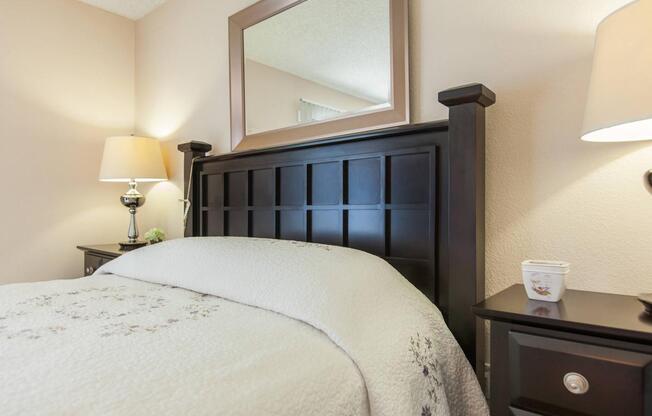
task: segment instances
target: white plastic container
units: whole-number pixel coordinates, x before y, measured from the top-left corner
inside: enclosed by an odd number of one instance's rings
[[[568,273],[570,264],[566,262],[556,261],[534,260],[527,260],[522,262],[522,269],[523,281],[527,294],[530,299],[554,302],[558,302],[564,294],[566,287],[565,280]]]

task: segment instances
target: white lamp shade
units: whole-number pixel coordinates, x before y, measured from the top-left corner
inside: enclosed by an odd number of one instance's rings
[[[616,11],[601,22],[597,31],[592,71],[582,134],[582,140],[602,142],[652,140],[652,0],[638,0]]]
[[[127,136],[106,138],[99,177],[100,181],[117,182],[128,182],[132,180],[139,182],[151,182],[168,180],[162,157],[159,141],[151,138]]]

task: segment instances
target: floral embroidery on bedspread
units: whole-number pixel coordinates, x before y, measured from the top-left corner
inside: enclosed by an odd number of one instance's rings
[[[423,377],[426,394],[424,399],[426,402],[422,407],[420,416],[432,416],[432,410],[438,401],[438,392],[442,387],[442,382],[438,376],[440,364],[435,355],[435,351],[433,348],[433,343],[431,339],[427,337],[422,337],[418,332],[415,337],[410,337],[410,343],[409,350],[412,354],[412,361]]]
[[[218,309],[222,298],[184,291],[189,295],[175,301],[167,296],[169,290],[184,290],[165,285],[157,285],[142,289],[123,286],[94,287],[44,294],[20,300],[6,309],[0,309],[0,339],[37,339],[57,335],[89,322],[93,322],[90,328],[102,337],[152,333],[165,329],[185,321],[192,321],[211,317]],[[43,313],[45,317],[35,317],[39,313]]]
[[[264,239],[260,238],[251,238],[249,239],[267,243],[271,245],[285,245],[289,244],[296,247],[303,248],[312,248],[319,249],[327,251],[331,251],[332,247],[328,245],[310,242],[297,241],[291,240]]]

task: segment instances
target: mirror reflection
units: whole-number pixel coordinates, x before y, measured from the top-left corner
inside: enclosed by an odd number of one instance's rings
[[[389,108],[391,84],[389,0],[308,0],[246,29],[244,33],[244,66],[246,134],[252,134]]]

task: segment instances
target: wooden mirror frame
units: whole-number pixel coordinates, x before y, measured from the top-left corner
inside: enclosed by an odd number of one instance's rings
[[[390,107],[381,109],[349,114],[323,121],[309,123],[247,135],[246,128],[245,95],[244,30],[273,16],[308,0],[262,0],[229,17],[230,96],[231,114],[231,149],[237,151],[269,147],[312,140],[325,137],[405,124],[410,123],[409,104],[408,33],[408,0],[389,0],[390,10],[390,32],[391,82]]]

